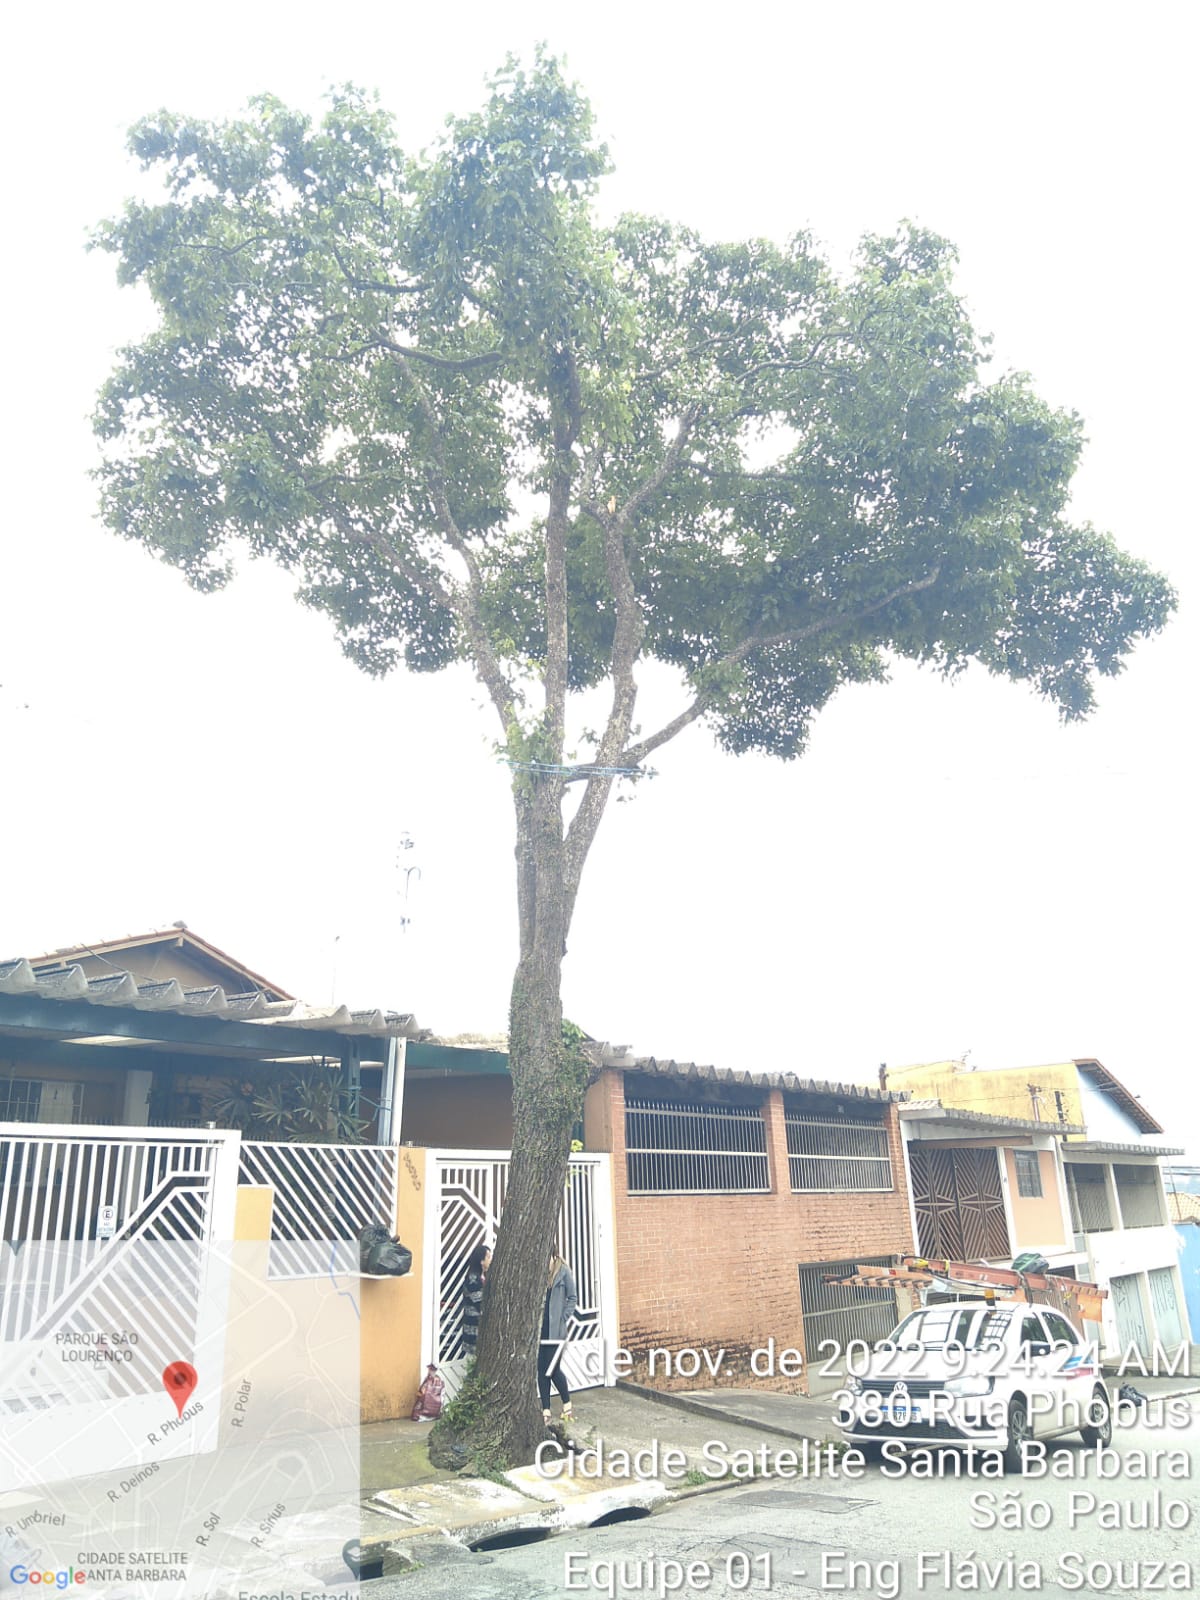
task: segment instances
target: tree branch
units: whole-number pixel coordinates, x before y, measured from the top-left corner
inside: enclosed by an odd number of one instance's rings
[[[384,336],[363,343],[330,359],[341,362],[350,361],[372,350],[384,350],[400,358],[418,360],[440,370],[455,371],[469,371],[495,363],[501,359],[501,352],[497,350],[482,353],[473,357],[453,358],[445,357],[414,347],[402,346]]]
[[[854,612],[825,618],[800,628],[769,635],[753,633],[714,664],[715,669],[737,665],[757,650],[801,642],[844,625],[854,624],[882,610],[900,598],[930,589],[940,577],[940,563],[925,577],[897,588],[877,601]],[[616,765],[637,766],[647,755],[667,742],[702,715],[712,704],[713,694],[709,691],[700,693],[683,711],[657,732],[622,752]]]
[[[430,432],[434,459],[429,484],[443,537],[465,564],[467,575],[465,588],[457,585],[451,590],[455,613],[462,627],[479,676],[487,689],[501,723],[503,735],[507,739],[517,721],[515,703],[511,688],[503,673],[482,619],[482,580],[477,560],[456,522],[448,499],[448,476],[441,424],[424,383],[413,370],[404,355],[399,354],[398,363],[414,391]]]
[[[419,284],[403,285],[394,284],[389,281],[381,281],[364,278],[355,273],[346,265],[334,241],[330,239],[330,250],[346,281],[354,288],[366,291],[375,291],[394,296],[402,296],[419,293],[424,285]]]
[[[545,685],[545,730],[548,740],[546,760],[561,763],[565,726],[569,652],[566,538],[575,465],[573,448],[581,422],[581,400],[578,373],[573,350],[567,345],[552,356],[550,380],[553,438],[545,544],[545,572],[544,579],[546,638]]]
[[[684,413],[675,437],[655,472],[630,496],[620,510],[612,514],[592,501],[583,508],[599,523],[603,531],[607,574],[615,608],[615,627],[610,663],[613,691],[610,712],[593,764],[600,769],[626,763],[617,759],[631,729],[638,688],[633,671],[645,632],[645,619],[638,602],[624,538],[638,512],[668,480],[679,463],[701,408],[696,403]],[[598,772],[590,776],[565,840],[564,891],[568,924],[572,914],[586,858],[598,830],[614,781],[610,773]]]

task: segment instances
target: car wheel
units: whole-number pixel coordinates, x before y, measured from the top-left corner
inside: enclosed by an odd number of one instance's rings
[[[850,1447],[860,1452],[865,1462],[875,1462],[880,1460],[882,1456],[882,1442],[878,1440],[862,1440],[851,1437],[849,1441]]]
[[[1107,1392],[1098,1386],[1093,1393],[1088,1412],[1089,1422],[1079,1430],[1086,1447],[1107,1447],[1111,1444],[1112,1434],[1112,1418],[1110,1401]]]
[[[1032,1438],[1027,1402],[1022,1397],[1015,1397],[1009,1404],[1007,1420],[1007,1441],[1003,1453],[1005,1471],[1020,1471],[1023,1466],[1023,1445]]]

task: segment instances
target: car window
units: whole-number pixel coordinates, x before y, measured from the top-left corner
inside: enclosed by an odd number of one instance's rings
[[[1033,1314],[1026,1314],[1023,1318],[1021,1326],[1020,1340],[1021,1346],[1027,1346],[1031,1344],[1048,1342],[1045,1330],[1039,1317]]]
[[[1063,1344],[1076,1345],[1080,1342],[1076,1331],[1063,1315],[1055,1312],[1044,1313],[1044,1319],[1049,1330],[1052,1341]]]
[[[990,1309],[981,1304],[977,1306],[946,1305],[928,1308],[914,1313],[900,1324],[890,1338],[901,1348],[919,1346],[925,1348],[957,1344],[969,1349],[975,1349],[1003,1337],[1011,1319],[1011,1313]]]

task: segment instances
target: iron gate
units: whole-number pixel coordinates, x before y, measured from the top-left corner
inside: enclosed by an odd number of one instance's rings
[[[357,1240],[363,1228],[371,1223],[383,1223],[391,1233],[396,1213],[397,1151],[394,1146],[303,1144],[243,1141],[240,1149],[239,1185],[272,1187],[273,1199],[268,1275],[271,1280],[325,1276],[334,1252],[343,1271],[358,1271]]]
[[[1012,1255],[1000,1178],[999,1153],[996,1149],[956,1148],[914,1141],[909,1146],[913,1201],[917,1224],[919,1250],[923,1256],[971,1261],[1008,1259]]]
[[[9,1474],[36,1460],[43,1476],[57,1463],[69,1466],[71,1476],[109,1468],[114,1454],[161,1411],[163,1370],[201,1347],[221,1348],[209,1286],[212,1241],[217,1231],[227,1235],[234,1176],[225,1154],[236,1145],[236,1133],[118,1129],[83,1133],[77,1126],[8,1125],[0,1138],[0,1405]],[[201,1449],[216,1424],[217,1407],[173,1436],[171,1453]],[[210,1355],[205,1380],[219,1394],[221,1374]]]
[[[810,1393],[841,1384],[841,1354],[850,1343],[861,1340],[869,1346],[891,1333],[898,1320],[894,1287],[868,1288],[826,1282],[827,1277],[843,1277],[855,1273],[858,1265],[891,1266],[893,1257],[888,1256],[800,1265],[799,1271],[805,1366]],[[828,1363],[828,1374],[820,1371]]]
[[[430,1151],[429,1157],[434,1203],[426,1209],[426,1261],[432,1263],[423,1318],[423,1364],[432,1361],[440,1368],[449,1395],[455,1393],[468,1365],[463,1347],[462,1292],[468,1257],[479,1243],[493,1243],[503,1209],[510,1158],[492,1153]],[[612,1382],[607,1369],[617,1346],[615,1279],[609,1156],[588,1154],[571,1156],[558,1227],[558,1249],[572,1269],[579,1295],[578,1309],[569,1330],[562,1368],[573,1391]]]

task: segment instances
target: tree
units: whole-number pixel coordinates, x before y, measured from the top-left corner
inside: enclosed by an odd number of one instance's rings
[[[237,544],[293,570],[304,602],[329,614],[348,654],[371,674],[471,663],[495,711],[515,809],[519,954],[509,1014],[515,1131],[510,1186],[480,1341],[474,1443],[525,1460],[542,1434],[532,1377],[545,1265],[584,1077],[579,1050],[564,1046],[559,978],[583,869],[615,784],[701,717],[726,751],[801,755],[814,715],[842,684],[884,680],[889,657],[907,657],[953,675],[971,661],[1037,689],[1072,719],[1090,710],[1095,675],[1116,673],[1134,642],[1162,627],[1174,601],[1165,581],[1065,511],[1082,439],[1079,418],[1050,409],[1019,374],[982,381],[986,349],[953,289],[951,245],[911,225],[863,242],[854,273],[839,279],[805,237],[712,244],[686,228],[639,215],[601,222],[594,199],[607,166],[586,100],[542,54],[527,71],[510,60],[480,114],[453,121],[432,154],[405,155],[377,101],[351,88],[334,94],[320,124],[265,97],[241,120],[216,125],[161,112],[132,130],[132,152],[165,186],[158,201],[137,200],[97,234],[126,284],[143,284],[159,311],[156,332],[123,354],[97,405],[104,520],[210,590],[226,582]],[[635,726],[638,666],[651,657],[676,669],[683,687],[678,715],[650,732]],[[567,721],[573,695],[607,685],[607,719],[576,748]]]

